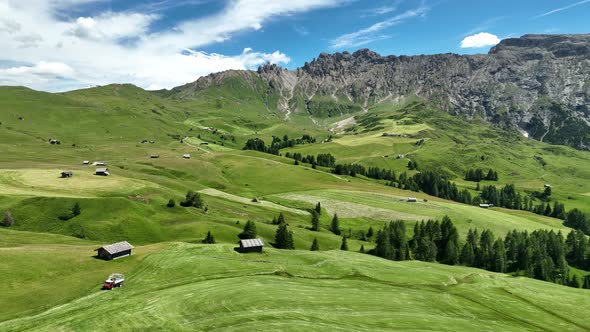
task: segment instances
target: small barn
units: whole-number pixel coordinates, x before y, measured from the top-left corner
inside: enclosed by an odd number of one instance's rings
[[[95,175],[106,176],[110,175],[108,168],[97,168],[95,172]]]
[[[191,157],[191,155],[189,154],[183,154],[182,158],[183,157],[185,159],[190,159]]]
[[[239,242],[240,246],[239,250],[243,253],[252,252],[262,252],[262,251],[264,244],[262,240],[258,238],[256,239],[244,239]]]
[[[151,154],[150,157],[152,159],[158,159],[160,156],[157,154]]]
[[[407,202],[417,202],[417,198],[413,197],[409,197],[408,199],[407,197]]]
[[[479,204],[479,207],[482,208],[487,208],[485,209],[492,207],[492,205],[490,204]]]
[[[68,178],[73,177],[73,172],[71,171],[64,171],[62,172],[61,173],[61,178]]]
[[[61,144],[61,141],[56,139],[49,139],[49,143],[54,145],[57,144],[57,145]]]
[[[103,161],[96,161],[91,165],[96,166],[107,166],[107,163]]]
[[[87,160],[84,160],[83,163],[83,165],[88,165],[91,163]]]
[[[97,251],[97,257],[106,260],[110,260],[117,259],[122,257],[131,256],[131,250],[135,248],[125,240],[121,242],[115,243],[108,245],[103,246],[94,250]]]

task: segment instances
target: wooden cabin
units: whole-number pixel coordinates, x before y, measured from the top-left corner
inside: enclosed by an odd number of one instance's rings
[[[95,175],[106,176],[110,175],[108,168],[97,168],[95,172]]]
[[[97,251],[97,257],[106,260],[112,260],[132,255],[131,254],[131,250],[135,248],[125,240],[121,242],[115,243],[108,245],[103,246],[94,250]]]
[[[182,158],[183,157],[185,159],[190,159],[191,157],[191,155],[189,154],[183,154]]]
[[[264,244],[262,240],[258,238],[256,239],[244,239],[239,241],[240,247],[240,252],[244,253],[251,252],[262,252],[262,251]]]
[[[417,198],[412,197],[408,197],[410,198],[407,198],[407,202],[417,202]]]

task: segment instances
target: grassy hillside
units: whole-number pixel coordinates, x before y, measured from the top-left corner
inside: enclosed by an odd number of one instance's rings
[[[12,302],[31,292],[28,278],[21,274],[16,275],[0,303],[4,307],[11,302],[11,310],[3,313],[2,331],[99,330],[214,330],[219,329],[236,331],[259,329],[304,330],[311,328],[326,330],[357,330],[361,331],[417,329],[447,331],[467,330],[496,331],[582,331],[590,328],[581,313],[590,311],[590,301],[586,290],[577,290],[523,278],[515,278],[474,269],[419,262],[393,262],[355,253],[332,251],[319,252],[267,250],[262,254],[241,255],[233,251],[231,245],[197,245],[182,243],[160,245],[155,253],[153,246],[138,248],[137,255],[114,262],[104,262],[90,258],[90,246],[66,245],[48,245],[45,254],[35,250],[35,245],[12,248],[13,253],[7,255],[7,249],[1,250],[3,275],[11,275],[25,265],[35,266],[29,273],[37,276],[34,289],[37,294],[53,294],[43,302],[62,304],[49,310],[49,305],[40,305],[41,301]],[[98,290],[102,281],[112,271],[125,272],[127,283],[123,288],[107,291]],[[55,264],[53,276],[46,273],[40,264]],[[71,261],[66,270],[58,264],[67,258]],[[15,258],[25,256],[29,264]],[[61,281],[66,287],[55,287]]]
[[[454,330],[586,330],[590,327],[580,318],[589,308],[586,291],[467,268],[417,262],[392,262],[354,252],[375,247],[374,239],[360,240],[369,227],[380,229],[386,221],[403,219],[410,229],[416,221],[450,216],[463,239],[469,228],[490,229],[499,237],[514,229],[530,231],[541,229],[569,232],[561,220],[503,208],[483,209],[389,186],[382,181],[332,174],[328,168],[295,165],[292,159],[283,157],[286,152],[308,154],[331,153],[341,163],[358,163],[406,172],[408,160],[416,160],[422,169],[435,169],[452,176],[459,186],[476,194],[474,183],[461,180],[466,168],[496,168],[501,179],[496,184],[515,183],[519,191],[541,190],[546,182],[553,186],[552,198],[590,214],[590,153],[546,144],[496,129],[476,120],[468,122],[428,108],[421,100],[378,104],[365,113],[350,109],[329,118],[302,112],[287,115],[275,109],[279,97],[265,91],[265,83],[254,77],[230,77],[205,88],[197,88],[178,94],[170,92],[149,93],[131,85],[113,85],[53,95],[17,87],[0,87],[0,213],[10,210],[15,224],[0,231],[0,273],[10,280],[0,300],[0,330],[133,330],[292,329],[361,330],[421,329]],[[247,220],[255,221],[259,236],[270,245],[278,227],[270,222],[282,212],[293,234],[296,251],[267,250],[261,255],[239,255],[232,250]],[[274,136],[297,138],[305,134],[316,137],[316,143],[296,145],[281,151],[282,156],[241,150],[248,138],[263,138],[268,145]],[[93,258],[95,247],[124,239],[139,247],[132,257],[107,263]],[[100,284],[111,271],[127,273],[129,284],[110,293],[97,291]],[[353,234],[348,253],[338,251],[342,238],[328,230],[333,214],[339,215],[343,235]],[[186,209],[178,204],[189,190],[201,193],[206,206]],[[108,162],[110,177],[93,176],[95,167],[81,164],[83,160]],[[311,209],[321,201],[320,232],[311,231]],[[219,244],[208,246],[199,244],[210,230]],[[81,206],[81,214],[64,221],[76,202]],[[317,238],[322,252],[306,251]],[[318,114],[328,114],[334,105],[318,107]],[[75,176],[65,179],[59,177],[61,171],[72,170]],[[60,145],[49,144],[49,138],[62,140]],[[173,208],[165,206],[171,198],[177,203]],[[408,197],[418,197],[415,203],[406,202]],[[588,272],[575,270],[580,277]]]

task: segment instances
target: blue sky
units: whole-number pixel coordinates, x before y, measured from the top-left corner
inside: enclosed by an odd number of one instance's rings
[[[0,0],[0,74],[0,85],[23,85],[42,90],[60,91],[112,83],[132,83],[147,89],[167,88],[193,81],[204,74],[229,69],[253,69],[268,61],[291,69],[301,66],[323,52],[354,51],[361,48],[369,48],[383,55],[409,55],[453,52],[463,54],[484,53],[500,40],[529,33],[590,33],[590,0],[497,0],[493,1],[465,0],[371,0],[173,0]]]

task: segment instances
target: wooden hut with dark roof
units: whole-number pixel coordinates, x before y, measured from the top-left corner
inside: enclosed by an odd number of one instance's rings
[[[258,238],[256,239],[244,239],[240,240],[240,252],[244,253],[251,252],[262,252],[262,251],[264,244],[262,240]]]
[[[121,242],[115,243],[108,245],[95,249],[97,252],[97,257],[107,260],[111,260],[123,257],[130,256],[131,254],[131,250],[135,248],[125,240]]]

